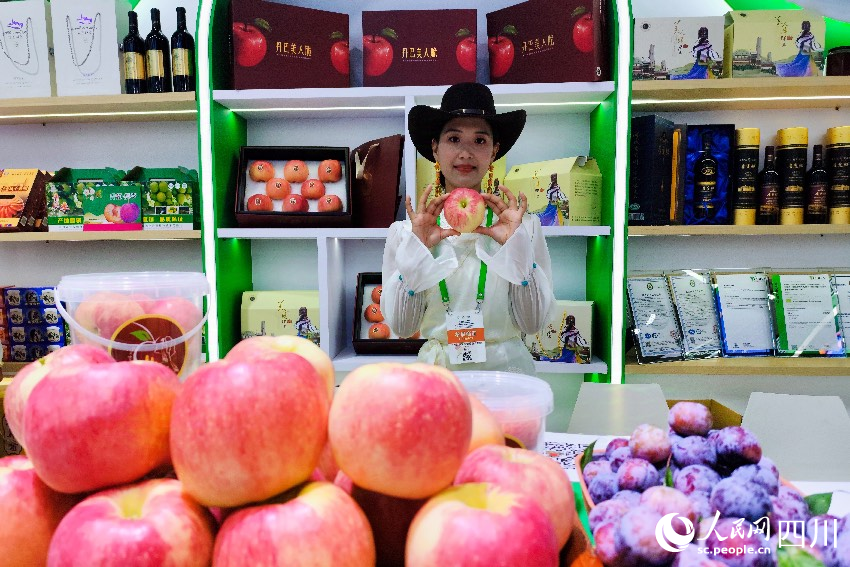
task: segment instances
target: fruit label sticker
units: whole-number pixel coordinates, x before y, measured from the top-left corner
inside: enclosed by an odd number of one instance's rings
[[[110,339],[114,342],[124,345],[135,345],[132,350],[121,348],[110,347],[109,353],[116,361],[150,360],[158,362],[170,368],[179,375],[186,363],[186,342],[180,340],[184,335],[184,331],[174,319],[159,315],[144,315],[128,321],[118,328]]]
[[[486,355],[484,335],[483,313],[479,311],[461,311],[447,313],[447,336],[449,361],[453,364],[473,363],[486,361]]]

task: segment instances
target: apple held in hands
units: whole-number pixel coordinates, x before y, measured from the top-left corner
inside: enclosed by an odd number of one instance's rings
[[[237,22],[234,22],[232,28],[233,39],[234,57],[236,64],[242,67],[251,67],[260,63],[266,55],[267,49],[267,40],[260,30],[255,25]]]
[[[284,199],[282,206],[282,212],[308,212],[309,208],[309,204],[303,196],[299,194],[292,194]]]
[[[486,203],[479,192],[468,188],[455,188],[444,203],[443,210],[446,221],[453,229],[460,233],[470,233],[480,226],[484,219],[487,208]]]
[[[255,161],[250,164],[248,172],[250,179],[256,182],[266,182],[273,178],[275,173],[273,165],[267,161]]]
[[[76,565],[97,565],[103,567],[124,567],[128,565],[166,565],[174,567],[204,567],[210,565],[214,542],[214,519],[207,510],[183,494],[180,482],[173,479],[153,479],[100,492],[88,497],[72,509],[61,521],[50,544],[47,565],[53,567]]]

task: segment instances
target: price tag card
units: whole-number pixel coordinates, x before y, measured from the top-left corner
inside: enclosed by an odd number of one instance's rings
[[[449,361],[455,365],[469,363],[486,362],[486,356],[483,317],[483,313],[479,311],[460,311],[447,314],[447,336]]]
[[[832,281],[834,290],[836,294],[838,302],[838,316],[845,344],[845,350],[846,354],[850,355],[850,340],[848,340],[848,334],[850,334],[850,274],[835,274]]]
[[[770,311],[768,281],[767,275],[763,273],[741,273],[739,274],[714,274],[713,278],[716,291],[724,356],[752,356],[772,354],[774,347],[772,321]]]
[[[775,307],[776,325],[778,334],[777,347],[778,354],[790,356],[844,356],[844,346],[837,316],[838,310],[838,300],[833,294],[829,274],[773,274],[771,278],[775,297]]]
[[[681,337],[666,279],[662,276],[650,276],[646,277],[628,277],[627,291],[639,349],[639,358],[641,362],[678,359],[682,357]]]
[[[686,358],[703,358],[720,356],[722,349],[718,318],[709,275],[692,272],[679,275],[672,275],[668,277],[681,329],[683,350]]]

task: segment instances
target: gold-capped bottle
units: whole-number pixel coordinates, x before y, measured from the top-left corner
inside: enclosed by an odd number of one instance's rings
[[[759,160],[760,132],[758,128],[741,128],[736,130],[736,143],[734,159],[733,176],[734,190],[732,198],[733,224],[738,225],[755,225],[758,203],[757,182]]]
[[[694,219],[711,221],[715,218],[716,210],[714,201],[717,194],[717,162],[712,153],[712,135],[709,131],[702,134],[702,150],[695,161],[693,166],[694,184],[693,211]]]
[[[826,138],[826,167],[828,175],[829,224],[850,224],[850,126],[840,126],[827,129]]]
[[[808,130],[804,127],[793,127],[777,130],[777,139],[776,158],[780,181],[780,191],[779,196],[781,225],[800,225],[804,223],[805,200],[805,177],[808,153]]]

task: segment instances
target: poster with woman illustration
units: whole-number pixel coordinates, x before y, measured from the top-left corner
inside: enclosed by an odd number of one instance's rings
[[[557,300],[556,305],[550,312],[550,318],[538,334],[525,336],[525,344],[535,360],[544,361],[586,364],[591,362],[592,322],[593,301],[579,301]]]

